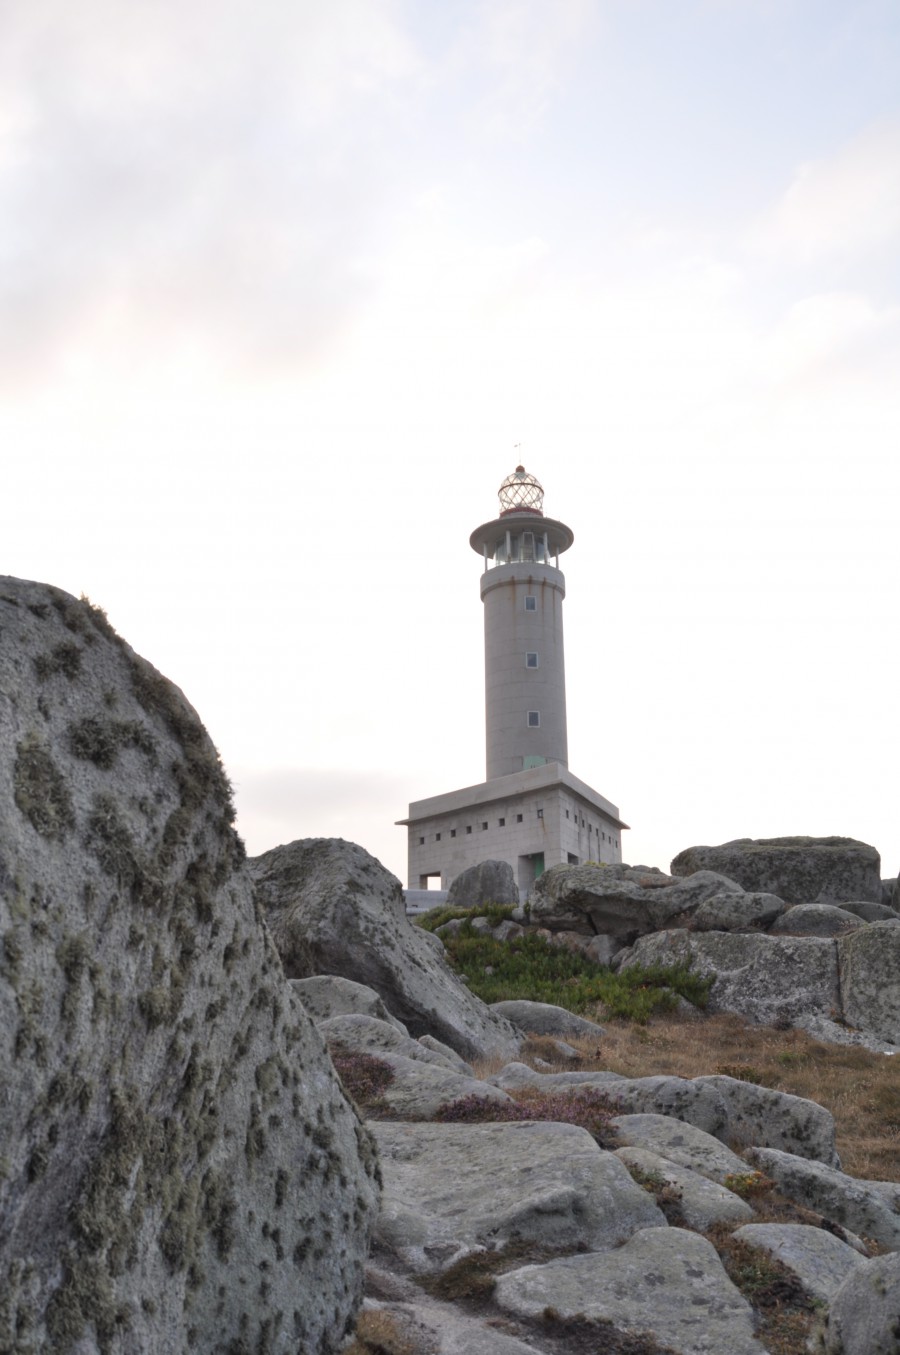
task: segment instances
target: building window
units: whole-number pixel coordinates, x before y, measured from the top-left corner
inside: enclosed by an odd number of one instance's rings
[[[441,839],[441,833],[436,833],[435,837],[435,841],[440,841]]]
[[[543,808],[537,808],[537,819],[543,819],[544,813]]]
[[[516,815],[516,822],[518,823],[522,823],[523,821],[523,815],[520,813]]]
[[[424,845],[425,841],[425,840],[424,836],[420,836],[419,839],[419,845]]]
[[[498,826],[500,827],[504,827],[506,821],[504,817],[500,817],[498,821]]]
[[[487,821],[483,821],[481,825],[482,832],[488,829],[488,823]]]
[[[524,606],[525,611],[532,612],[536,612],[536,595],[525,595]]]
[[[450,836],[451,838],[455,838],[457,834],[457,830],[455,828],[450,830]]]
[[[527,711],[527,724],[529,728],[535,728],[540,726],[540,715],[538,711]]]
[[[570,852],[567,855],[567,863],[571,865],[578,865],[578,856]]]
[[[538,654],[535,652],[526,652],[526,667],[530,669],[538,669]]]
[[[570,817],[570,812],[568,809],[564,812],[566,812],[566,818],[569,819]]]
[[[466,828],[466,832],[467,834],[471,834],[472,830],[471,826],[467,826]]]

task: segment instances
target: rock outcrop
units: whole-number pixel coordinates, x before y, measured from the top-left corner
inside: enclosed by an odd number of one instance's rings
[[[311,973],[341,975],[376,990],[391,1015],[400,1020],[414,1037],[428,1033],[451,1046],[466,1059],[495,1056],[512,1058],[522,1039],[511,1025],[470,994],[432,942],[406,916],[400,882],[363,848],[339,839],[306,839],[275,848],[249,862],[258,896],[289,977],[306,977]]]
[[[699,871],[720,872],[749,892],[763,892],[775,895],[791,905],[810,903],[840,903],[846,900],[881,902],[882,896],[879,854],[873,847],[850,838],[779,837],[770,839],[740,839],[717,846],[696,846],[681,852],[673,860],[670,868],[673,875],[688,877]]]
[[[519,893],[512,867],[506,861],[488,860],[470,867],[463,871],[451,882],[447,895],[447,905],[464,908],[479,907],[486,904],[515,905],[519,903]]]
[[[0,1103],[0,1350],[115,1355],[154,1351],[336,1351],[358,1304],[367,1239],[377,1204],[375,1148],[336,1079],[320,1037],[286,983],[274,944],[260,921],[232,819],[229,787],[212,744],[183,694],[116,636],[100,611],[52,587],[6,578],[0,582],[0,1046],[4,1087]]]

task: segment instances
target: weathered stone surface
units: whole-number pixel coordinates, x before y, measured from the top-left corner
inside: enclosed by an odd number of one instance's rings
[[[49,586],[0,580],[0,1011],[2,1181],[0,1187],[0,1348],[88,1355],[159,1351],[224,1352],[239,1336],[250,1349],[336,1351],[358,1300],[367,1239],[377,1203],[372,1142],[341,1091],[317,1031],[286,983],[275,948],[257,915],[239,841],[232,830],[229,789],[211,741],[182,693],[115,636],[101,612]]]
[[[504,905],[518,905],[519,894],[512,866],[505,861],[487,860],[462,871],[451,883],[447,895],[447,906],[470,908],[492,903]]]
[[[857,1267],[866,1264],[853,1248],[825,1229],[799,1224],[750,1223],[738,1228],[734,1234],[736,1238],[763,1251],[789,1267],[811,1297],[828,1303],[849,1274]]]
[[[448,1065],[456,1071],[469,1076],[473,1075],[472,1067],[453,1050],[449,1046],[429,1035],[419,1036],[418,1043],[425,1048],[443,1055]]]
[[[783,935],[788,934],[801,936],[836,937],[853,932],[866,925],[865,921],[855,914],[835,905],[818,903],[796,905],[789,908],[776,918],[770,929],[771,935]]]
[[[740,886],[722,875],[707,871],[695,875],[689,880],[672,878],[657,872],[643,872],[622,865],[586,866],[557,865],[544,872],[533,888],[530,898],[531,922],[557,932],[570,930],[589,937],[603,933],[629,943],[639,936],[669,926],[674,919],[687,918],[704,900],[717,894],[743,892]]]
[[[607,1100],[621,1114],[656,1114],[668,1116],[697,1128],[716,1137],[724,1137],[728,1126],[728,1117],[724,1101],[718,1090],[698,1079],[690,1080],[672,1076],[659,1075],[633,1079],[622,1079],[609,1086]]]
[[[892,1054],[900,1054],[900,1045],[880,1040],[875,1036],[858,1030],[854,1030],[820,1015],[798,1018],[794,1024],[796,1028],[804,1030],[819,1041],[869,1049],[873,1052]]]
[[[685,1355],[766,1355],[754,1334],[753,1310],[727,1276],[711,1243],[684,1229],[645,1228],[614,1252],[575,1256],[517,1270],[500,1277],[495,1294],[499,1307],[520,1317],[538,1317],[548,1306],[564,1317],[581,1317],[612,1322],[622,1332],[647,1335]]]
[[[268,922],[290,977],[293,958],[301,948],[317,972],[347,976],[376,990],[391,1013],[405,1024],[411,1035],[433,1034],[465,1057],[513,1057],[522,1038],[506,1021],[496,1016],[460,982],[443,957],[405,915],[401,883],[362,848],[338,839],[307,839],[273,849],[249,863]]]
[[[599,1041],[606,1034],[603,1027],[563,1008],[550,1004],[521,1000],[512,1000],[491,1003],[491,1010],[505,1018],[521,1031],[540,1035],[559,1036],[564,1038],[581,1037]]]
[[[587,940],[582,953],[595,964],[606,967],[610,966],[615,956],[621,952],[623,948],[621,941],[610,935],[605,934],[595,936]]]
[[[900,1044],[900,927],[891,922],[874,922],[850,936],[842,938],[837,944],[844,1018],[847,1023],[894,1045]]]
[[[645,1113],[618,1116],[611,1121],[624,1146],[644,1148],[678,1165],[685,1167],[721,1184],[730,1176],[746,1176],[753,1171],[740,1158],[716,1138],[692,1125],[658,1114]]]
[[[752,1148],[747,1151],[747,1159],[775,1181],[780,1191],[794,1201],[817,1211],[830,1221],[843,1225],[864,1237],[872,1238],[886,1249],[893,1251],[900,1249],[900,1214],[895,1213],[885,1195],[865,1181],[848,1176],[822,1163],[810,1161],[776,1149]]]
[[[506,1090],[517,1090],[524,1087],[538,1087],[553,1091],[580,1086],[603,1087],[622,1081],[621,1075],[608,1071],[582,1071],[540,1072],[523,1063],[513,1062],[488,1078],[489,1082]]]
[[[336,1044],[351,1050],[373,1053],[389,1052],[401,1054],[405,1057],[455,1072],[460,1072],[470,1077],[474,1076],[472,1068],[462,1062],[452,1050],[449,1056],[403,1034],[395,1025],[361,1013],[347,1013],[317,1022],[318,1030],[329,1046]]]
[[[823,1348],[826,1355],[897,1355],[900,1343],[900,1255],[895,1254],[871,1258],[852,1270],[832,1298],[825,1327]]]
[[[408,1034],[405,1026],[390,1013],[377,993],[365,985],[337,975],[317,975],[302,979],[288,980],[290,986],[316,1022],[335,1016],[354,1013],[363,1014],[391,1024],[404,1035]]]
[[[689,876],[699,871],[718,871],[739,883],[745,890],[775,894],[791,905],[807,903],[841,903],[843,899],[881,901],[880,856],[873,847],[849,838],[780,837],[771,839],[740,839],[717,846],[696,846],[679,853],[671,863],[672,875]]]
[[[815,1013],[828,1017],[840,1007],[836,942],[816,937],[775,937],[763,934],[693,933],[680,930],[660,932],[637,941],[623,961],[622,969],[637,964],[690,964],[700,976],[714,975],[708,1010],[737,1012],[758,1024],[793,1024]]]
[[[393,1073],[393,1079],[380,1096],[394,1116],[416,1120],[429,1120],[442,1107],[469,1096],[505,1103],[511,1100],[505,1091],[491,1084],[438,1065],[390,1051],[384,1051],[375,1055],[390,1067]]]
[[[395,1335],[390,1346],[381,1343],[378,1349],[421,1353],[421,1355],[535,1355],[535,1347],[497,1329],[496,1324],[469,1315],[458,1306],[425,1298],[420,1289],[414,1299],[403,1302],[366,1303],[366,1313],[379,1313],[389,1317]]]
[[[382,1122],[370,1125],[378,1142],[384,1179],[384,1199],[376,1233],[376,1244],[394,1253],[415,1269],[442,1269],[474,1248],[502,1246],[513,1238],[551,1248],[588,1247],[595,1250],[619,1245],[638,1229],[663,1223],[661,1213],[613,1154],[601,1150],[585,1129],[547,1121],[494,1124],[402,1124]]]
[[[687,1168],[680,1166],[648,1150],[632,1147],[616,1149],[616,1155],[632,1172],[641,1184],[641,1177],[660,1180],[673,1188],[679,1196],[679,1204],[686,1226],[703,1233],[717,1223],[744,1223],[754,1218],[754,1211],[747,1202],[722,1185]]]
[[[879,903],[862,901],[846,901],[841,903],[841,908],[861,918],[867,922],[886,921],[898,921],[898,915],[890,904],[883,901]]]
[[[725,1103],[727,1115],[727,1139],[731,1143],[777,1148],[839,1168],[840,1163],[835,1144],[835,1129],[833,1117],[827,1109],[810,1100],[722,1075],[709,1075],[696,1078],[694,1082],[714,1087]]]
[[[788,907],[783,900],[770,893],[717,894],[700,904],[691,917],[691,928],[696,931],[766,931]]]

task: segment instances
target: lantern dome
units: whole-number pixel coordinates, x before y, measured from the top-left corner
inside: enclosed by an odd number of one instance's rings
[[[515,513],[526,513],[543,516],[543,488],[535,476],[525,471],[524,466],[518,465],[514,472],[507,476],[501,484],[498,494],[500,505],[500,517]]]

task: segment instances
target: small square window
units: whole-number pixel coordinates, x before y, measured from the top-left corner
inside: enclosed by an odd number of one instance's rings
[[[451,838],[455,838],[457,834],[457,830],[455,829],[451,829],[450,832],[450,836]]]
[[[540,726],[540,715],[538,711],[527,711],[527,724],[529,728],[535,728]]]
[[[525,595],[525,611],[536,612],[536,595]]]
[[[435,838],[436,842],[441,840],[441,833],[436,833]]]
[[[538,654],[535,652],[526,652],[526,667],[532,669],[538,669]]]
[[[538,819],[543,819],[544,815],[543,808],[537,808],[537,815]]]
[[[498,826],[502,827],[505,826],[506,821],[504,817],[500,817],[498,821]]]
[[[488,829],[488,823],[489,822],[486,821],[482,822],[481,827],[482,831],[484,831]]]
[[[467,834],[471,834],[472,830],[471,826],[467,826],[466,828],[466,832]]]
[[[419,839],[419,845],[424,845],[425,841],[425,840],[424,836],[420,836]]]
[[[518,823],[522,823],[523,821],[523,815],[520,813],[516,815],[516,822]]]

